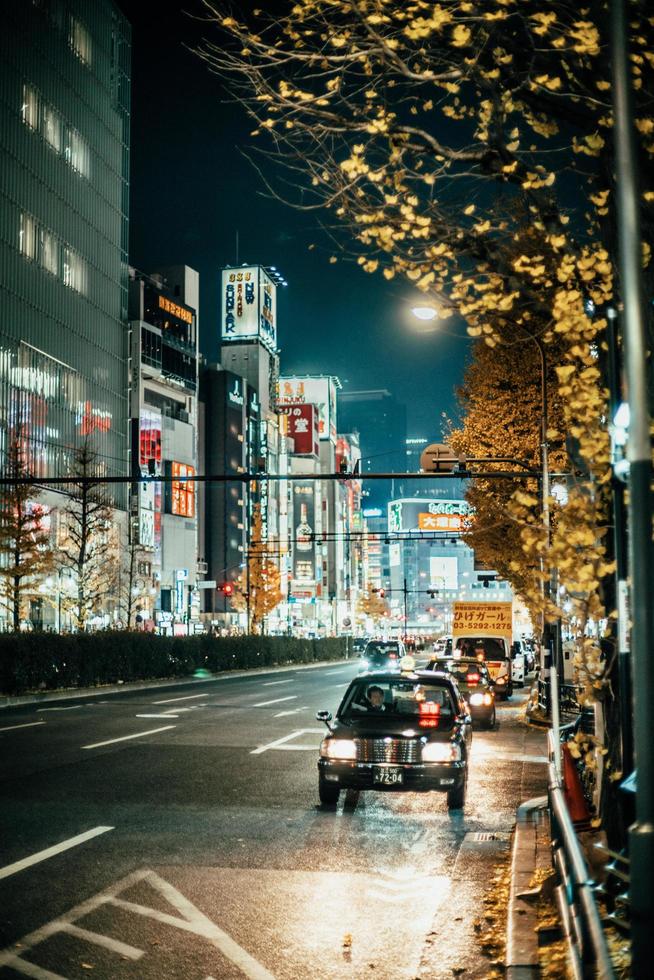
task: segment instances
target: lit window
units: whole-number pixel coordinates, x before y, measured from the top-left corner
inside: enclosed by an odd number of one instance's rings
[[[89,173],[89,149],[88,145],[82,136],[76,131],[69,128],[66,132],[64,155],[66,160],[72,168],[83,176],[88,177]]]
[[[59,268],[58,257],[58,243],[54,235],[46,229],[40,227],[39,232],[39,260],[42,267],[54,275],[58,275]]]
[[[37,90],[28,85],[23,85],[23,103],[21,109],[21,115],[23,122],[33,130],[38,129],[39,121],[39,96]]]
[[[28,258],[35,259],[37,251],[36,246],[36,223],[33,217],[24,213],[21,216],[19,236],[19,249],[22,254]]]
[[[42,109],[42,132],[43,136],[48,143],[57,153],[61,152],[61,120],[59,114],[49,106],[44,105]]]
[[[86,271],[86,266],[83,260],[73,249],[68,246],[64,246],[62,256],[63,260],[62,265],[62,276],[64,284],[78,292],[82,293],[86,293],[87,280]]]
[[[89,31],[82,22],[71,16],[69,42],[73,51],[84,64],[90,65],[91,61],[91,39]]]

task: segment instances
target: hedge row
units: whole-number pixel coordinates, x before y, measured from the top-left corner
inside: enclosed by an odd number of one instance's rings
[[[305,663],[342,659],[348,655],[348,638],[332,638],[317,640],[262,636],[214,637],[207,635],[184,637],[168,637],[136,632],[109,631],[90,634],[58,635],[38,632],[0,635],[0,694],[17,695],[25,692],[85,687],[146,679],[188,677],[200,669],[212,672],[293,663]]]

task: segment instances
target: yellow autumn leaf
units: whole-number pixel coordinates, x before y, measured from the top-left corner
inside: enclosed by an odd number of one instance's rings
[[[452,33],[452,45],[456,47],[464,47],[470,40],[471,36],[471,32],[469,28],[462,24],[457,24]]]

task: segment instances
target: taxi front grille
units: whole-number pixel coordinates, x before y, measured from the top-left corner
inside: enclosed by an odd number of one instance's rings
[[[412,739],[402,739],[386,738],[384,739],[361,739],[358,743],[358,761],[370,763],[414,763],[419,762],[419,747],[417,741]]]

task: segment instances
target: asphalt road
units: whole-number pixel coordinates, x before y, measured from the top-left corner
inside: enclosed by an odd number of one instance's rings
[[[467,807],[448,814],[444,795],[371,793],[341,800],[336,811],[319,807],[317,795],[316,751],[324,729],[315,719],[317,709],[335,709],[358,664],[354,662],[220,679],[214,681],[1,710],[0,716],[0,977],[183,980],[345,978],[485,977],[490,967],[476,944],[473,923],[481,911],[481,896],[508,841],[518,803],[545,790],[544,738],[517,720],[524,693],[498,708],[498,730],[474,734]]]

